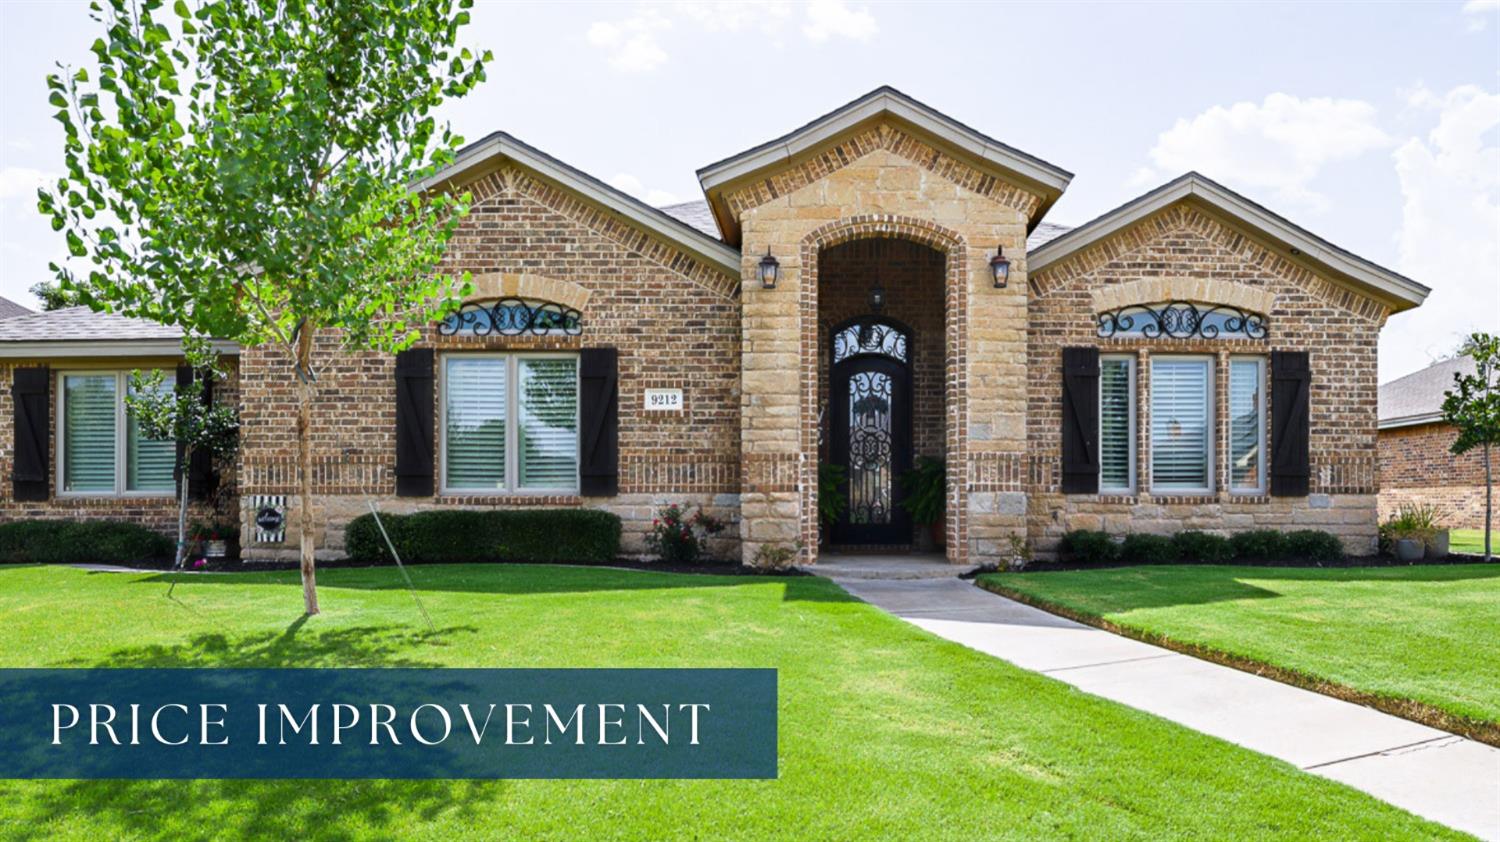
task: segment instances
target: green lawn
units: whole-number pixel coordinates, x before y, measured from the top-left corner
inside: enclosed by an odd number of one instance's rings
[[[1480,555],[1484,553],[1484,529],[1455,529],[1450,531],[1450,551]],[[1492,553],[1500,553],[1500,535],[1490,532]]]
[[[1327,569],[1226,566],[1160,566],[1023,574],[991,574],[986,581],[1023,595],[1142,632],[1163,635],[1179,643],[1196,644],[1389,698],[1415,700],[1452,714],[1486,722],[1500,722],[1500,660],[1494,648],[1500,637],[1500,564]]]
[[[134,781],[0,781],[0,835],[96,839],[257,835],[276,838],[692,838],[696,839],[1009,838],[1451,838],[1457,835],[1355,791],[941,640],[860,603],[823,579],[716,577],[542,566],[426,566],[411,570],[439,630],[427,634],[394,569],[334,569],[319,575],[324,615],[302,621],[294,572],[185,577],[170,602],[161,575],[92,573],[70,568],[0,568],[0,666],[756,666],[780,670],[780,779],[772,781]]]

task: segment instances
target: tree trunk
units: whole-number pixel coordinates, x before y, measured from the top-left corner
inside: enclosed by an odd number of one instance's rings
[[[187,551],[186,536],[186,522],[189,491],[189,466],[193,449],[189,447],[184,449],[179,487],[178,538],[173,569],[182,569]]]
[[[310,368],[307,363],[310,355],[310,342],[299,343],[297,364],[299,371],[297,428],[298,450],[299,537],[301,575],[306,615],[315,615],[319,613],[315,576],[314,518],[313,513],[311,436],[311,413],[315,387],[310,378]]]
[[[1493,487],[1491,465],[1490,445],[1486,442],[1483,446],[1483,457],[1486,481],[1486,501],[1484,547],[1484,553],[1486,561],[1491,560],[1492,556],[1491,540],[1492,518],[1492,505]]]

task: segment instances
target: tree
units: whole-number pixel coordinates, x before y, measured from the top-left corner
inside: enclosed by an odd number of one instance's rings
[[[301,568],[306,612],[317,614],[313,537],[311,410],[318,386],[315,336],[335,337],[344,348],[397,351],[417,340],[418,327],[457,307],[469,281],[438,271],[445,247],[468,208],[469,196],[409,188],[452,161],[462,141],[431,115],[445,99],[464,95],[482,80],[489,57],[453,47],[473,0],[206,0],[194,10],[183,0],[163,14],[163,0],[106,0],[90,6],[107,33],[92,44],[97,73],[66,68],[48,77],[49,99],[65,131],[65,176],[39,194],[39,208],[65,236],[70,254],[93,264],[87,273],[53,265],[61,288],[91,307],[183,326],[186,333],[277,347],[295,379]]]
[[[145,373],[138,370],[132,372],[125,402],[143,437],[156,441],[177,441],[181,446],[178,486],[178,540],[173,569],[181,568],[186,554],[186,519],[189,494],[189,466],[195,454],[205,450],[215,460],[229,459],[238,447],[238,415],[233,407],[204,400],[207,383],[224,377],[217,363],[217,357],[208,340],[190,337],[183,340],[184,355],[194,374],[191,383],[166,386],[164,372],[158,369]]]
[[[1454,390],[1446,391],[1442,409],[1444,420],[1457,428],[1458,434],[1450,452],[1461,455],[1476,447],[1482,448],[1482,463],[1484,467],[1486,488],[1484,550],[1486,561],[1492,557],[1491,536],[1493,509],[1493,479],[1490,447],[1500,444],[1500,372],[1500,337],[1484,333],[1474,333],[1465,342],[1460,353],[1473,359],[1475,370],[1472,374],[1454,373]]]
[[[66,292],[53,282],[44,281],[33,285],[29,290],[41,303],[43,311],[53,311],[79,305],[76,295]]]

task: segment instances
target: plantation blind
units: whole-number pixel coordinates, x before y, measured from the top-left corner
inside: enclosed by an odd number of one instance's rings
[[[461,490],[504,489],[506,485],[507,407],[507,359],[499,357],[467,357],[453,356],[445,359],[445,445],[446,487]]]
[[[1131,490],[1131,469],[1133,445],[1131,434],[1133,408],[1131,398],[1132,364],[1130,358],[1106,357],[1101,360],[1100,373],[1099,423],[1100,427],[1100,491],[1127,492]]]
[[[174,475],[177,458],[177,443],[172,439],[155,441],[145,438],[135,417],[127,411],[126,434],[127,450],[126,469],[126,491],[144,491],[172,493],[174,489]],[[173,387],[164,381],[158,391],[171,392]]]
[[[1151,386],[1152,484],[1154,489],[1205,492],[1210,490],[1210,394],[1211,372],[1209,359],[1153,358],[1151,366]]]
[[[523,358],[518,358],[519,450],[519,487],[527,489],[555,489],[576,490],[578,483],[578,370],[576,358]]]
[[[1258,359],[1235,359],[1230,361],[1229,397],[1230,435],[1230,479],[1232,490],[1257,491],[1264,488],[1263,454],[1264,378],[1263,361]]]
[[[116,465],[117,376],[113,373],[103,374],[65,375],[63,379],[64,451],[63,489],[68,492],[92,492],[115,493]]]

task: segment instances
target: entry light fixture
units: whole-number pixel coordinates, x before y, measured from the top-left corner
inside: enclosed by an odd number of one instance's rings
[[[1010,262],[1003,254],[1003,246],[997,246],[997,254],[990,261],[990,266],[992,271],[994,288],[1003,289],[1007,287]]]
[[[872,312],[878,314],[882,312],[886,303],[885,298],[885,291],[883,287],[878,284],[870,288],[869,297],[869,305]]]
[[[771,255],[769,246],[766,254],[759,263],[759,275],[764,289],[774,289],[776,285],[779,271],[779,261]]]

